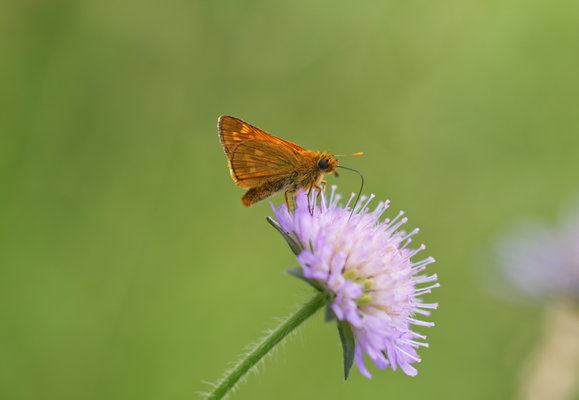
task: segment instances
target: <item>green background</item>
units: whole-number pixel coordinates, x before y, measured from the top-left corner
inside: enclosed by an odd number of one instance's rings
[[[364,156],[342,159],[342,164],[364,172],[366,192],[391,201],[390,217],[402,209],[410,219],[406,229],[421,228],[414,242],[427,244],[422,258],[432,255],[438,261],[427,270],[438,275],[442,286],[424,300],[441,304],[429,319],[436,327],[424,330],[431,348],[421,350],[417,377],[371,368],[375,379],[366,380],[354,369],[348,382],[343,382],[340,340],[335,325],[326,325],[318,314],[238,389],[233,399],[388,399],[411,398],[460,399],[509,399],[515,394],[520,370],[541,332],[542,310],[489,297],[477,274],[495,239],[515,219],[529,215],[555,222],[562,200],[576,194],[579,165],[579,2],[575,1],[311,1],[9,1],[0,4],[0,399],[194,399],[279,317],[283,317],[309,298],[307,286],[283,272],[297,262],[283,240],[264,220],[272,212],[267,201],[246,210],[239,201],[244,192],[232,183],[216,130],[218,116],[231,114],[306,148],[342,154],[363,151]],[[327,180],[345,194],[359,190],[359,176],[346,172]],[[283,195],[272,198],[279,205]]]

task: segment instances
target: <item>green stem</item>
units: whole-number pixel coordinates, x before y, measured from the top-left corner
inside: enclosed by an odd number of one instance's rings
[[[240,379],[246,375],[256,364],[289,334],[302,324],[308,318],[321,308],[324,304],[324,293],[318,293],[308,302],[271,332],[246,355],[238,362],[236,366],[229,371],[225,373],[224,377],[218,382],[213,390],[206,396],[205,400],[215,400],[222,399],[229,391],[233,389]]]

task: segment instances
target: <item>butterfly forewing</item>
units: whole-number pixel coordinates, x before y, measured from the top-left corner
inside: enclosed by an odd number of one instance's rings
[[[264,131],[233,116],[223,115],[219,118],[218,127],[220,139],[226,155],[230,156],[237,145],[242,142],[249,140],[257,140],[276,143],[285,147],[289,147],[297,151],[303,151],[305,150],[301,147],[292,143],[276,137]]]

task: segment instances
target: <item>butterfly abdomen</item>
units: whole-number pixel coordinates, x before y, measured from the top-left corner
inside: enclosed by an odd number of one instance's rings
[[[267,182],[259,186],[252,188],[245,193],[241,200],[243,204],[247,207],[249,207],[258,202],[267,198],[291,185],[295,178],[296,173],[295,173],[276,180]]]

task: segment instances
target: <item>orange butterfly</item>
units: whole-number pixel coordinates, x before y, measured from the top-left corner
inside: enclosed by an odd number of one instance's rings
[[[223,115],[218,119],[218,128],[220,140],[228,160],[231,176],[236,185],[245,189],[249,189],[241,199],[246,208],[280,191],[285,189],[285,199],[289,210],[288,193],[292,196],[295,205],[295,197],[299,189],[308,190],[308,195],[313,189],[318,190],[318,196],[322,190],[320,184],[325,186],[324,175],[332,173],[339,167],[337,157],[328,152],[310,151],[292,143],[276,137],[233,116]],[[356,153],[351,155],[360,155],[363,153]]]

